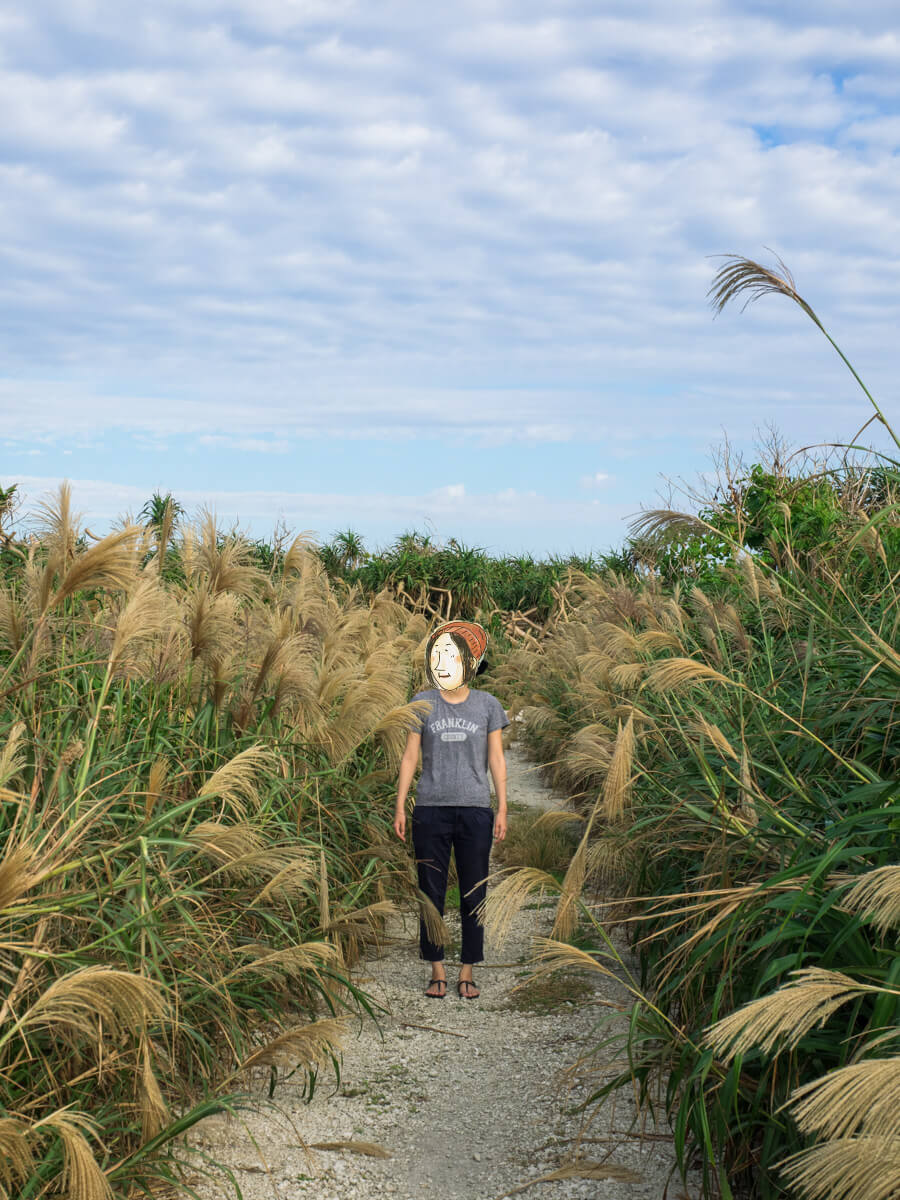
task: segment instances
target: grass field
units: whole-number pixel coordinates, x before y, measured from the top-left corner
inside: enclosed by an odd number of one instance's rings
[[[559,893],[555,940],[541,948],[542,965],[600,971],[619,958],[591,904],[600,893],[627,899],[606,911],[627,923],[640,964],[627,1049],[628,1070],[597,1089],[596,1103],[614,1087],[638,1083],[649,1102],[659,1087],[674,1128],[681,1165],[702,1164],[706,1196],[891,1197],[899,1186],[900,1150],[894,1107],[900,1085],[900,954],[900,867],[896,866],[900,831],[897,620],[898,511],[879,474],[868,506],[858,476],[817,481],[784,479],[769,544],[755,555],[736,543],[726,557],[728,531],[704,523],[669,513],[656,517],[665,564],[694,560],[695,569],[668,586],[659,573],[582,577],[567,588],[540,650],[516,648],[503,663],[497,685],[515,698],[533,754],[551,765],[556,785],[577,798],[585,821],[562,884],[534,862],[503,880],[489,896],[488,923],[497,931],[538,887]],[[829,506],[829,540],[794,538],[791,519],[805,506]],[[587,955],[568,944],[578,923],[593,926],[595,947]]]
[[[636,954],[626,1072],[597,1084],[594,1105],[613,1087],[633,1084],[668,1110],[682,1167],[701,1166],[706,1196],[888,1200],[900,1187],[896,1108],[900,1095],[900,901],[898,765],[899,478],[893,465],[844,465],[818,471],[757,465],[736,480],[729,500],[691,514],[650,513],[628,548],[602,562],[521,564],[407,535],[381,556],[368,556],[348,533],[328,546],[251,543],[205,519],[192,527],[161,497],[143,522],[91,540],[75,520],[66,488],[38,514],[40,532],[28,542],[11,538],[2,553],[0,715],[0,979],[0,1197],[98,1199],[180,1191],[180,1137],[193,1122],[240,1096],[247,1071],[301,1072],[310,1091],[323,1071],[337,1071],[345,1015],[371,1007],[352,969],[394,905],[416,903],[408,859],[390,833],[394,772],[412,718],[408,698],[422,683],[421,652],[429,628],[448,613],[480,619],[493,628],[489,686],[521,715],[521,737],[579,811],[517,818],[486,913],[495,932],[541,888],[558,898],[554,937],[539,947],[535,965],[556,969],[521,1003],[551,1006],[587,971],[623,970],[608,925],[624,922]]]
[[[0,785],[2,789],[0,1078],[2,1091],[0,1194],[21,1199],[63,1193],[74,1199],[129,1195],[179,1180],[178,1138],[190,1124],[237,1094],[248,1069],[304,1071],[312,1089],[319,1071],[337,1064],[344,1014],[369,1004],[350,976],[359,948],[375,937],[395,901],[413,894],[408,865],[389,840],[390,786],[411,713],[406,701],[419,679],[413,656],[426,630],[425,620],[388,599],[335,594],[317,555],[300,541],[289,547],[273,573],[254,565],[253,547],[206,524],[174,533],[171,522],[126,528],[92,544],[80,534],[66,490],[44,511],[41,538],[6,554],[0,625],[5,650],[0,689]]]

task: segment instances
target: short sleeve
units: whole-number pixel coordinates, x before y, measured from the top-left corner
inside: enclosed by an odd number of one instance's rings
[[[510,723],[506,713],[499,701],[494,696],[490,696],[490,702],[488,716],[487,729],[489,733],[507,727]]]
[[[411,719],[409,728],[411,732],[421,735],[424,730],[426,713],[413,711],[410,715]],[[426,693],[418,693],[412,697],[411,703],[422,702],[428,702],[433,707],[431,703],[431,697]]]

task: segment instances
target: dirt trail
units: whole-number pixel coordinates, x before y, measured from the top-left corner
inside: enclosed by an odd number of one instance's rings
[[[549,933],[551,908],[534,906],[521,912],[505,945],[474,973],[483,993],[478,1001],[462,1001],[455,994],[456,960],[448,953],[449,996],[441,1002],[423,997],[428,968],[418,960],[413,922],[397,929],[398,941],[362,968],[362,984],[385,1010],[380,1033],[367,1021],[345,1045],[340,1089],[325,1078],[308,1105],[290,1082],[278,1087],[274,1103],[230,1118],[216,1117],[197,1127],[193,1146],[230,1166],[246,1200],[313,1198],[317,1200],[372,1200],[384,1196],[408,1200],[490,1200],[559,1167],[567,1159],[583,1118],[571,1110],[587,1092],[565,1076],[566,1069],[596,1038],[598,1020],[624,1020],[608,1007],[626,1002],[626,991],[613,980],[596,985],[581,983],[577,1003],[556,988],[512,990],[523,979],[532,936]],[[636,1200],[675,1200],[685,1194],[676,1177],[664,1192],[674,1156],[664,1134],[619,1145],[613,1131],[628,1130],[635,1114],[630,1098],[621,1093],[591,1125],[581,1154],[610,1168],[631,1170],[637,1179],[573,1179],[536,1183],[522,1194],[535,1200],[617,1198]],[[509,804],[545,808],[559,805],[515,745],[508,750]],[[308,1149],[313,1143],[344,1141],[377,1143],[391,1155],[381,1160],[345,1150]],[[194,1181],[202,1200],[232,1195],[222,1180]]]

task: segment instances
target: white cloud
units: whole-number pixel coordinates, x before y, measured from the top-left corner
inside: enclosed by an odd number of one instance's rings
[[[580,480],[581,487],[591,489],[598,487],[610,481],[611,477],[608,473],[602,472],[596,472],[592,474],[582,476]]]
[[[900,180],[897,169],[900,39],[888,4],[764,6],[720,0],[592,6],[466,0],[450,7],[271,0],[143,0],[124,8],[110,0],[44,0],[30,14],[0,17],[4,35],[0,69],[0,412],[23,438],[128,429],[168,436],[192,432],[275,458],[290,439],[315,434],[399,439],[447,431],[489,444],[603,441],[614,458],[635,453],[613,439],[715,438],[723,425],[740,439],[772,416],[790,433],[818,435],[809,406],[834,433],[865,410],[828,347],[800,313],[775,299],[712,323],[704,298],[717,251],[782,252],[806,295],[881,396],[893,393],[893,340],[900,309]]]
[[[270,440],[259,438],[241,437],[230,437],[219,435],[201,435],[198,440],[201,445],[208,446],[225,447],[244,452],[257,454],[272,454],[281,455],[289,452],[290,446],[286,440]]]
[[[461,500],[466,496],[466,490],[464,484],[459,483],[441,487],[435,490],[433,494],[434,498],[438,501],[444,500],[451,501]]]

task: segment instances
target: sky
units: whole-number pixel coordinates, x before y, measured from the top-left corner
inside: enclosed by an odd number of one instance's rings
[[[900,19],[895,2],[684,0],[463,0],[436,6],[406,0],[20,0],[0,3],[0,486],[19,485],[23,530],[31,507],[66,478],[89,528],[100,531],[159,491],[261,537],[280,524],[324,539],[352,527],[374,548],[413,528],[501,553],[600,553],[625,541],[628,518],[667,495],[671,480],[693,487],[725,439],[746,459],[773,425],[792,446],[850,439],[872,410],[827,341],[797,306],[778,296],[713,317],[706,294],[722,253],[785,261],[804,295],[885,408],[900,423],[896,376],[900,283]]]

